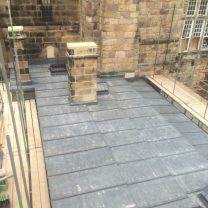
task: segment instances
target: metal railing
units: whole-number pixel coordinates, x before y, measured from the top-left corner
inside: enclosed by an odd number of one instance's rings
[[[208,115],[207,117],[208,111],[208,80],[200,80],[201,75],[203,72],[196,70],[195,66],[192,66],[192,68],[187,70],[179,69],[181,68],[177,66],[173,71],[173,67],[171,72],[166,70],[162,71],[162,73],[157,73],[154,69],[151,78],[165,89],[176,97],[200,116],[204,118],[206,120],[208,120]],[[189,93],[193,100],[193,102],[192,103],[190,98],[190,102],[187,102],[181,93],[178,92],[182,89],[186,90],[182,87],[184,86],[190,89]],[[164,81],[159,79],[156,75],[162,75],[167,78],[171,80],[170,81],[169,85],[164,84]],[[199,104],[199,108],[195,107],[196,108],[193,107],[194,103],[197,105],[197,100],[199,101],[198,106]],[[200,110],[196,110],[199,109],[200,107]],[[194,92],[194,97],[193,95]]]

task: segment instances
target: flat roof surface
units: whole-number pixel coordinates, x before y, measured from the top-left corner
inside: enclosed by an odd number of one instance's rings
[[[29,67],[35,90],[46,165],[52,208],[157,208],[188,208],[199,207],[190,196],[208,186],[208,136],[196,125],[174,107],[142,79],[134,82],[128,82],[121,78],[112,78],[100,80],[106,81],[109,87],[110,94],[98,97],[98,105],[86,105],[70,106],[68,99],[68,86],[67,75],[51,75],[47,65]]]

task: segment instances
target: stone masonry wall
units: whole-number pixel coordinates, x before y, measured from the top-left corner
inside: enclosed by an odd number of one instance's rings
[[[106,0],[104,6],[102,21],[101,47],[101,67],[103,73],[114,72],[134,71],[137,67],[137,56],[135,48],[136,44],[136,35],[138,27],[138,10],[139,0]]]
[[[145,71],[152,71],[156,62],[156,70],[160,70],[162,68],[164,63],[168,65],[171,62],[175,61],[176,56],[179,51],[180,39],[183,26],[184,8],[184,0],[170,0],[166,1],[162,0],[152,0],[154,1],[141,0],[139,3],[139,20],[138,24],[140,40],[140,48],[138,60],[138,69],[140,72]],[[175,6],[175,12],[173,11]],[[166,53],[167,57],[165,59]]]
[[[14,25],[23,25],[28,38],[27,41],[26,48],[28,55],[30,59],[37,58],[46,58],[46,47],[49,45],[53,45],[56,51],[56,55],[61,56],[65,56],[66,47],[66,43],[69,42],[79,41],[79,7],[78,0],[51,0],[51,4],[52,12],[45,12],[41,3],[41,1],[33,0],[11,0],[11,8],[13,19]],[[7,32],[7,26],[10,25],[9,21],[7,5],[5,0],[0,0],[0,24],[2,28],[3,35],[3,39],[6,40]],[[7,42],[6,44],[7,48],[8,48]]]
[[[176,61],[176,57],[180,51],[180,43],[187,4],[187,0],[92,0],[51,0],[52,6],[52,20],[47,23],[43,20],[43,10],[40,4],[41,0],[18,0],[20,1],[12,0],[12,12],[14,15],[14,23],[23,25],[28,36],[28,40],[27,49],[29,58],[46,57],[46,45],[51,44],[57,48],[56,54],[63,56],[66,49],[66,42],[87,41],[93,41],[97,43],[99,56],[98,61],[98,71],[102,73],[136,71],[141,75],[151,73],[155,68],[158,72],[162,69],[169,69]],[[8,13],[5,5],[6,0],[0,1],[0,23],[3,27],[3,36],[5,36],[8,23]],[[189,67],[192,59],[196,57],[196,54],[188,54],[184,57],[185,61],[184,68]],[[201,58],[197,60],[198,66],[204,67],[207,58]],[[175,7],[175,13],[173,18],[174,5]]]
[[[41,25],[46,25],[47,21],[49,25],[67,25],[72,27],[77,25],[79,22],[79,8],[78,6],[79,0],[51,0],[51,2],[52,12],[45,12],[44,8],[41,2],[43,1],[39,0],[11,0],[11,10],[13,18],[14,24],[19,25],[36,25],[34,26]],[[9,23],[9,22],[7,6],[6,0],[1,0],[0,5],[0,15],[1,19],[0,22],[5,28]],[[52,19],[48,18],[48,22],[47,20],[46,22],[46,16],[52,16]]]
[[[98,62],[98,68],[101,72],[101,64],[100,66],[101,60],[100,54],[101,46],[102,23],[103,5],[103,1],[105,0],[80,0],[80,32],[81,40],[84,41],[95,42],[98,46],[98,55],[99,53]]]

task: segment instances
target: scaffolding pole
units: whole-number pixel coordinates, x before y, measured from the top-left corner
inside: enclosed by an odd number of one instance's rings
[[[176,5],[174,5],[172,16],[170,29],[168,39],[167,46],[165,54],[165,56],[163,64],[163,72],[165,68],[165,64],[167,60],[167,55],[169,48],[170,40],[172,32],[173,24],[173,22],[175,14]]]
[[[23,208],[22,195],[21,197],[20,187],[18,179],[17,174],[16,166],[14,162],[14,156],[12,151],[12,147],[9,135],[7,135],[6,138],[8,150],[11,164],[12,168],[13,175],[16,189],[18,199],[19,207],[19,208]]]
[[[30,207],[32,207],[32,194],[31,169],[30,154],[28,138],[27,126],[26,119],[25,102],[24,98],[24,94],[21,82],[20,73],[20,68],[16,45],[15,36],[13,28],[13,23],[11,13],[10,3],[9,0],[7,0],[8,11],[9,15],[12,32],[12,40],[14,49],[15,63],[14,71],[17,89],[16,95],[18,106],[19,113],[22,131],[24,144],[26,154],[28,170],[29,186],[29,193],[30,203]]]
[[[161,17],[160,26],[158,37],[158,40],[156,42],[156,53],[154,66],[153,75],[153,80],[155,75],[156,70],[156,66],[158,54],[159,47],[160,41],[160,37],[162,25],[162,19]]]
[[[7,77],[4,60],[3,55],[2,47],[0,41],[0,62],[2,70],[2,72],[6,88],[7,95],[9,104],[10,112],[11,115],[14,132],[15,137],[14,137],[16,142],[18,155],[19,156],[19,160],[21,169],[21,173],[23,181],[24,189],[27,202],[27,204],[28,208],[30,207],[30,201],[28,189],[27,185],[26,178],[24,170],[23,158],[22,157],[21,150],[19,142],[19,138],[18,136],[16,123],[15,119],[14,112],[12,104],[12,101],[9,89],[9,85],[8,82]]]

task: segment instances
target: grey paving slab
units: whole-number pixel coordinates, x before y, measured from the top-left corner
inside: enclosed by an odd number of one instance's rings
[[[113,208],[151,208],[156,207],[166,208],[185,207],[186,204],[192,206],[186,194],[200,189],[202,185],[208,183],[204,173],[208,168],[208,161],[202,156],[196,150],[191,144],[208,144],[208,137],[197,126],[180,114],[178,110],[163,98],[142,79],[134,82],[126,82],[123,78],[98,80],[108,82],[110,94],[98,96],[98,105],[88,105],[70,106],[68,99],[68,84],[66,75],[51,76],[46,66],[35,70],[34,66],[31,73],[33,78],[36,91],[36,98],[47,171],[52,207],[75,208],[90,208],[94,207]],[[44,75],[39,77],[38,73]],[[190,174],[201,173],[197,175]]]
[[[125,163],[131,161],[142,160],[152,158],[157,156],[157,154],[156,150],[153,145],[150,144],[146,142],[143,143],[133,144],[121,146],[111,148],[116,161],[119,163]]]
[[[193,145],[200,145],[207,144],[208,146],[208,135],[204,132],[195,132],[193,133],[184,133],[183,136]]]
[[[196,124],[190,121],[186,122],[180,123],[172,123],[173,126],[181,133],[190,133],[199,132],[203,132]]]
[[[52,97],[61,96],[68,96],[69,92],[69,90],[67,89],[56,89],[52,90],[38,91],[36,91],[36,98]]]
[[[74,173],[55,176],[49,177],[49,186],[51,199],[54,200],[73,196],[77,195],[96,191],[117,186],[124,185],[124,182],[122,178],[116,165],[113,165],[109,166],[104,166],[99,168],[82,171]]]
[[[44,153],[45,157],[64,154],[77,152],[82,151],[99,148],[105,147],[106,145],[103,139],[101,134],[89,134],[91,135],[86,135],[75,137],[59,140],[61,139],[49,141],[44,141],[43,143],[44,149]]]
[[[121,93],[126,92],[135,92],[135,89],[129,85],[123,85],[119,86],[115,86],[109,87],[109,91],[112,93],[120,93],[123,92]]]
[[[127,100],[117,101],[118,106],[123,109],[133,108],[137,108],[147,106],[148,106],[150,105],[146,103],[145,99],[141,99],[143,98],[139,99],[135,99]]]
[[[168,126],[163,126],[155,127],[150,129],[146,129],[140,130],[140,134],[139,136],[144,138],[149,141],[155,141],[169,139],[174,138],[181,137],[181,134],[171,125],[166,125]]]
[[[98,95],[97,97],[98,103],[105,101],[111,101],[115,99],[114,96],[115,95],[113,95],[109,93],[109,94]]]
[[[151,86],[147,85],[135,86],[135,85],[131,87],[136,90],[138,92],[156,92]]]
[[[126,100],[135,99],[142,98],[142,96],[136,92],[131,92],[125,93],[121,92],[123,93],[114,93],[114,95],[113,95],[116,100]]]
[[[208,145],[196,145],[198,146],[194,146],[197,152],[205,158],[208,159]]]
[[[126,80],[122,78],[123,79],[118,79],[108,80],[106,81],[109,87],[110,85],[111,87],[114,86],[119,86],[123,85],[126,86],[128,84]]]
[[[112,100],[108,101],[97,102],[99,103],[94,105],[89,105],[88,108],[89,111],[96,111],[107,110],[114,109],[118,108],[116,101]]]
[[[31,73],[31,69],[30,72],[29,71],[30,75],[30,76],[33,80],[33,78],[44,77],[50,77],[50,73],[48,72],[43,72],[35,73]],[[15,78],[15,76],[12,70],[10,73],[10,79],[14,80]]]
[[[151,159],[123,164],[119,165],[119,167],[121,174],[125,180],[127,184],[132,184],[146,181],[151,180],[158,178],[169,176],[170,176],[170,174],[164,163],[163,163],[161,159],[157,158],[152,158],[154,159]]]
[[[48,71],[48,69],[50,65],[51,64],[42,64],[32,65],[31,63],[30,67],[30,71],[33,72],[41,72]]]
[[[154,106],[155,111],[156,110],[161,114],[167,114],[180,113],[178,109],[177,109],[173,106],[170,104],[166,105],[168,106]]]
[[[58,105],[65,104],[69,104],[69,100],[68,96],[59,96],[57,97],[52,97],[40,98],[36,98],[37,102],[37,105],[38,107],[43,106]]]
[[[75,106],[71,106],[68,104],[62,104],[64,105],[47,106],[38,106],[38,112],[39,116],[43,117],[44,116],[49,116],[65,114],[77,112],[83,112],[88,110],[87,107],[88,106],[82,105]]]
[[[153,99],[162,98],[162,94],[161,96],[158,92],[154,91],[156,92],[139,92],[139,95],[143,97],[144,98],[148,98]]]
[[[130,118],[145,117],[149,117],[153,116],[158,115],[160,114],[152,107],[138,107],[140,108],[135,108],[125,109],[125,111],[128,117]]]
[[[187,122],[189,121],[190,123],[190,121],[185,115],[181,114],[164,114],[163,116],[168,122],[172,123]]]
[[[97,127],[96,126],[93,122],[86,122],[84,123],[75,124],[69,125],[61,126],[45,128],[41,128],[42,138],[43,136],[43,141],[56,139],[72,137],[73,136],[79,136],[89,134],[97,133],[99,132]]]
[[[68,85],[68,82],[59,82],[57,83],[50,83],[44,84],[46,83],[38,84],[34,84],[36,91],[42,91],[40,90],[44,91],[47,90],[62,89],[66,89]]]
[[[142,78],[138,78],[140,79],[135,80],[132,82],[128,82],[129,85],[134,86],[148,86],[147,82]]]
[[[142,98],[146,100],[145,101],[144,104],[145,102],[147,106],[165,106],[169,104],[169,102],[163,98],[156,99],[158,98],[153,99],[147,98],[149,99],[146,98]]]
[[[46,127],[58,126],[70,124],[82,123],[83,122],[92,121],[92,118],[89,112],[75,112],[77,113],[64,114],[60,115],[48,116],[42,117],[40,121],[41,127],[45,128]]]
[[[133,122],[128,118],[123,118],[125,119],[118,119],[105,121],[99,122],[97,122],[97,125],[101,133],[104,133],[117,131],[126,130],[135,128],[135,126]]]
[[[35,78],[46,77],[50,77],[50,75],[51,77],[50,72],[42,71],[44,72],[31,72],[30,74],[32,79]],[[31,70],[30,69],[30,71],[31,71]]]
[[[184,199],[173,202],[159,206],[155,207],[156,208],[199,208],[197,203],[193,202],[190,198],[185,198],[187,199]]]
[[[50,176],[62,174],[73,172],[77,172],[78,171],[101,166],[113,164],[114,163],[114,159],[112,157],[111,151],[107,148],[100,148],[102,149],[97,149],[81,152],[70,154],[61,155],[57,156],[51,157],[46,158],[47,172],[49,177]]]
[[[138,208],[144,208],[153,207],[177,200],[185,198],[186,196],[184,192],[175,179],[170,177],[165,177],[167,178],[156,179],[158,180],[153,180],[145,182],[132,185],[128,186],[138,206]]]
[[[144,142],[145,140],[145,138],[139,136],[139,130],[133,129],[129,130],[119,131],[108,133],[103,134],[103,137],[106,143],[110,146],[116,146],[128,144],[140,142]]]
[[[135,124],[137,128],[138,129],[149,128],[162,126],[167,125],[167,121],[162,117],[164,116],[158,115],[154,116],[148,117],[137,118],[133,118],[132,120]]]
[[[60,75],[62,76],[58,76],[42,77],[35,77],[33,78],[33,82],[38,83],[49,83],[64,82],[68,82],[68,78],[67,75]]]
[[[196,152],[190,152],[192,153],[188,153],[177,155],[169,156],[167,157],[162,159],[173,176],[174,175],[184,174],[186,173],[198,171],[206,169],[208,169],[208,164],[207,160],[200,155]]]
[[[159,157],[163,157],[166,156],[179,154],[188,152],[195,151],[195,149],[187,140],[182,137],[181,138],[173,139],[158,141],[157,141],[152,144],[155,145],[155,149],[157,150],[158,154]]]
[[[126,117],[125,111],[123,111],[119,109],[114,109],[112,110],[105,110],[101,111],[91,112],[92,118],[95,121],[102,121],[115,119],[124,118]]]
[[[206,187],[208,186],[208,170],[204,170],[206,171],[201,171],[188,174],[184,175],[178,176],[176,178],[177,181],[184,190],[187,193],[191,193],[195,192],[200,191]]]
[[[137,207],[131,195],[126,186],[120,186],[122,187],[111,188],[113,189],[108,189],[100,191],[87,194],[80,195],[78,196],[65,199],[59,200],[52,202],[52,207],[55,208],[99,208],[128,208],[135,208]]]

